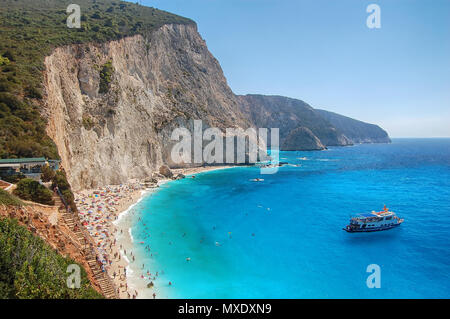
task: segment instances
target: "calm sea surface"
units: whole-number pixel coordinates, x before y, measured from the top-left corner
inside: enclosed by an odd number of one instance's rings
[[[284,166],[275,175],[261,175],[257,167],[242,167],[204,173],[192,178],[170,182],[155,193],[147,196],[134,207],[132,234],[137,257],[131,268],[135,277],[146,276],[147,268],[153,275],[158,271],[155,288],[158,297],[181,298],[450,298],[450,139],[395,139],[392,144],[359,145],[351,147],[338,147],[319,152],[281,152],[280,160],[301,166]],[[399,228],[375,233],[349,234],[341,229],[349,222],[350,215],[382,209],[385,204],[405,221]],[[374,263],[381,267],[381,288],[368,289],[366,267]],[[139,296],[150,296],[153,290],[147,288]],[[252,178],[263,178],[264,182],[251,182]]]

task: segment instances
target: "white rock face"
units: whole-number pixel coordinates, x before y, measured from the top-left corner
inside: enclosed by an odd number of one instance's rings
[[[56,143],[71,185],[74,190],[97,187],[102,185],[122,183],[132,178],[145,178],[158,171],[161,165],[177,166],[170,160],[170,152],[174,142],[169,140],[173,129],[182,126],[192,129],[193,120],[202,119],[204,128],[209,126],[223,129],[229,127],[248,128],[250,124],[240,111],[237,98],[228,86],[219,63],[211,54],[194,26],[180,25],[166,25],[147,36],[140,35],[102,44],[88,44],[68,46],[55,49],[53,53],[45,59],[45,102],[44,115],[48,120],[47,133]],[[114,68],[108,92],[104,94],[99,93],[100,71],[109,60]]]

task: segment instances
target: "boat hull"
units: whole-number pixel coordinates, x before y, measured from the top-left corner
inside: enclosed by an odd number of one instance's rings
[[[371,232],[382,231],[392,229],[397,227],[401,225],[401,223],[397,223],[399,224],[393,224],[395,225],[377,227],[367,228],[359,228],[355,229],[343,228],[346,232],[352,233],[365,232]]]

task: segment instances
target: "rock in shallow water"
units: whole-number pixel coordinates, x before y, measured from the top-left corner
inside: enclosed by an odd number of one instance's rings
[[[173,176],[173,174],[169,167],[166,165],[162,165],[159,170],[159,173],[165,177],[168,178],[172,178]]]
[[[172,177],[173,180],[177,180],[184,179],[185,177],[185,175],[184,175],[180,173],[181,174],[177,174],[177,175]]]

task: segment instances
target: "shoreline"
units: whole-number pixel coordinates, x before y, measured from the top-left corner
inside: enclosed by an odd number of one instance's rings
[[[159,187],[173,179],[159,177],[156,185],[148,187],[146,183],[137,179],[132,179],[126,183],[118,185],[110,185],[93,189],[80,191],[75,193],[75,202],[78,208],[81,222],[90,234],[96,245],[96,250],[106,272],[113,282],[120,299],[134,299],[139,297],[139,291],[144,287],[139,287],[144,281],[140,279],[135,282],[131,282],[132,269],[131,264],[135,259],[133,252],[133,240],[131,232],[133,214],[132,209],[149,194],[157,191]],[[175,177],[179,174],[187,176],[218,170],[237,167],[238,166],[208,166],[204,167],[180,168],[171,170]]]
[[[209,166],[201,167],[183,168],[171,169],[171,170],[175,175],[178,174],[182,174],[186,176],[189,176],[202,173],[219,170],[229,169],[238,167],[242,167],[243,166],[239,166],[233,165],[235,166],[227,165],[221,165],[219,166]]]

